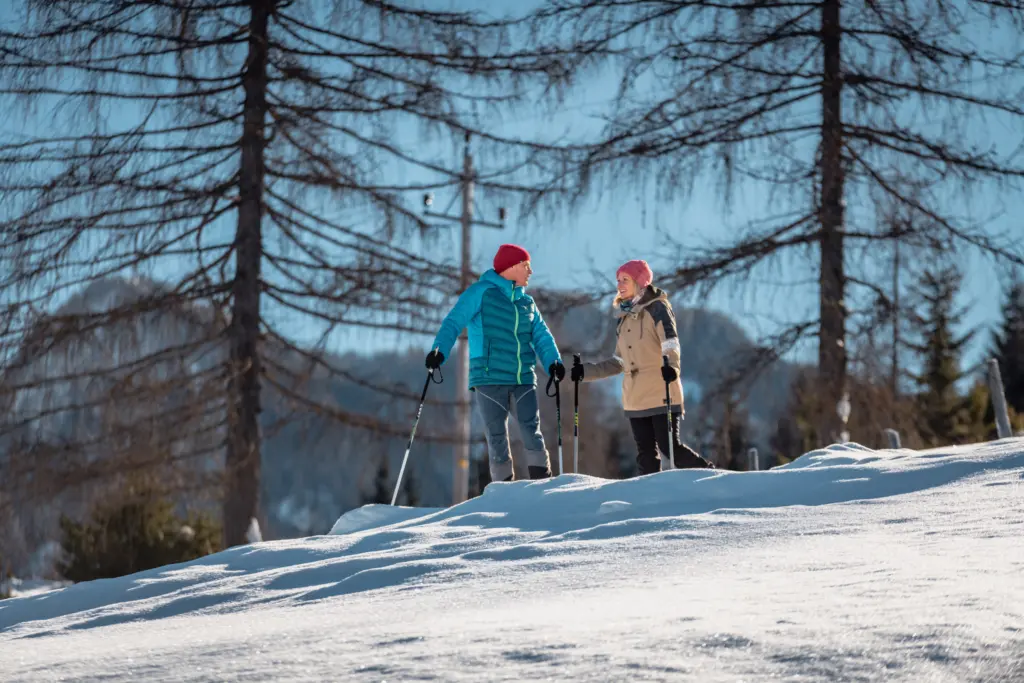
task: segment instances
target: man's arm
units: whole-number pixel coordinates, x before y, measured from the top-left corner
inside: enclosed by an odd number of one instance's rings
[[[539,356],[543,366],[546,370],[553,364],[557,362],[562,362],[556,343],[539,310],[534,304],[534,319],[532,325],[532,333],[533,345]]]
[[[447,359],[453,346],[461,332],[479,312],[482,298],[486,285],[482,283],[474,283],[461,294],[456,303],[449,313],[444,319],[431,347],[431,350],[437,349]]]

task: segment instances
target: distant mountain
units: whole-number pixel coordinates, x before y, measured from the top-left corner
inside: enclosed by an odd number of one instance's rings
[[[707,310],[674,307],[681,349],[681,360],[687,410],[687,424],[691,429],[710,406],[700,406],[701,400],[718,386],[724,376],[755,348],[755,344],[738,324],[726,314]],[[581,352],[584,360],[612,355],[615,344],[615,320],[610,298],[601,304],[577,308],[567,312],[545,312],[564,353]],[[764,370],[752,381],[741,382],[741,394],[747,398],[740,404],[749,412],[751,432],[754,442],[766,444],[784,410],[792,382],[803,366],[782,360],[776,362]],[[619,379],[604,382],[613,391],[620,395]]]

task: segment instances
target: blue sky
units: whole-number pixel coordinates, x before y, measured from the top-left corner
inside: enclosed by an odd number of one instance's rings
[[[610,295],[616,266],[628,258],[644,258],[652,264],[656,276],[672,268],[679,254],[676,242],[688,247],[710,243],[724,244],[747,222],[795,208],[769,196],[766,186],[741,182],[728,204],[724,202],[711,177],[704,176],[687,200],[659,201],[652,193],[623,182],[616,193],[599,193],[577,211],[567,211],[556,221],[512,215],[505,232],[482,228],[474,230],[474,268],[486,268],[497,246],[505,241],[520,243],[531,251],[535,272],[533,283],[547,287],[561,288],[605,286]],[[786,259],[781,270],[759,270],[748,282],[725,286],[704,301],[682,300],[686,304],[703,306],[729,314],[754,337],[773,333],[781,323],[817,316],[816,253],[808,260]],[[615,74],[595,75],[554,117],[542,109],[517,113],[512,120],[498,128],[503,132],[554,137],[562,130],[568,135],[601,128],[597,116],[617,86]],[[976,253],[958,253],[955,257],[965,273],[960,305],[965,308],[964,329],[978,329],[965,362],[976,363],[990,343],[988,329],[998,320],[1003,286],[991,260]],[[1009,231],[1024,241],[1024,230],[1020,218],[1024,204],[1024,193],[998,192],[985,188],[971,204],[951,198],[948,210],[975,218],[995,216],[987,228],[993,233]],[[1021,140],[1019,122],[994,119],[974,125],[967,133],[981,142],[1003,146]],[[483,9],[492,13],[525,12],[539,0],[495,0],[483,3],[472,0],[450,0],[453,7]],[[848,194],[847,220],[871,224],[876,209]],[[437,253],[449,263],[458,255],[457,226],[445,231]],[[890,282],[891,251],[885,247],[870,255],[885,284]],[[816,360],[816,346],[804,345],[798,353],[802,360]],[[449,150],[445,162],[454,168],[460,163],[459,147]],[[402,343],[415,349],[420,340],[409,339]],[[484,207],[487,197],[478,195],[478,201]]]
[[[531,252],[535,273],[531,284],[555,288],[604,287],[610,296],[614,289],[614,270],[626,259],[643,258],[651,264],[656,276],[672,268],[678,246],[666,241],[666,237],[689,245],[727,241],[737,228],[753,218],[760,217],[769,209],[766,194],[757,187],[741,187],[727,211],[711,182],[701,182],[689,202],[672,204],[654,200],[642,201],[627,190],[625,198],[599,196],[554,224],[541,219],[519,219],[513,212],[504,231],[476,227],[473,234],[474,268],[487,269],[497,247],[504,241],[519,243]],[[779,281],[796,282],[816,279],[813,260],[802,267],[792,264],[776,278],[766,274],[745,283],[726,284],[707,301],[683,300],[687,305],[699,305],[727,313],[754,337],[774,332],[779,321],[796,320],[818,308],[816,283],[779,286]],[[967,308],[964,328],[986,328],[998,320],[1002,290],[997,274],[988,260],[972,253],[967,260],[961,303]],[[458,264],[458,226],[442,229],[436,254],[447,263]],[[971,361],[988,345],[989,334],[979,334],[971,347]],[[806,360],[815,357],[816,349],[804,348],[802,355]],[[888,249],[880,255],[886,264],[891,257]],[[410,339],[405,345],[413,347],[423,342]]]
[[[677,243],[689,248],[710,242],[723,243],[748,221],[793,208],[768,197],[764,187],[740,183],[726,206],[710,178],[703,178],[688,199],[659,200],[651,190],[624,183],[596,194],[580,207],[562,210],[556,217],[523,217],[512,207],[505,230],[475,228],[473,235],[473,267],[479,271],[489,267],[494,251],[503,241],[521,244],[531,252],[535,273],[533,285],[562,289],[603,287],[610,295],[616,267],[626,259],[643,258],[650,262],[657,276],[672,268],[679,256]],[[728,313],[754,337],[772,333],[780,322],[812,317],[817,308],[816,272],[813,261],[787,261],[782,272],[759,272],[742,285],[724,287],[706,301],[683,300],[676,303],[699,305]],[[550,137],[599,130],[598,113],[617,85],[613,75],[596,76],[553,116],[545,108],[527,106],[502,122],[490,122],[501,133]],[[997,321],[1002,289],[991,262],[974,254],[964,261],[966,278],[962,302],[968,309],[964,327],[983,329]],[[425,350],[429,342],[426,338],[355,329],[332,336],[333,350],[369,351],[382,347]],[[461,165],[462,143],[425,139],[412,124],[397,129],[395,139],[424,153],[432,160],[454,169]],[[458,224],[436,228],[436,236],[426,243],[409,236],[410,246],[447,264],[458,265]],[[299,339],[312,340],[319,336],[319,325],[291,315],[288,329]],[[1021,195],[1000,197],[1010,214],[992,224],[994,230],[1007,229],[1021,212]],[[480,190],[476,201],[483,218],[494,220],[497,214],[497,199]],[[388,170],[401,182],[423,178],[416,170],[394,166]],[[973,363],[989,341],[987,331],[976,336],[968,360]],[[478,169],[485,174],[499,166],[503,160],[479,157]],[[438,191],[435,206],[443,209],[453,197],[453,190]],[[496,11],[513,6],[520,10],[527,5],[505,1],[486,5]],[[816,354],[813,345],[801,349],[802,360],[812,360]],[[869,207],[850,206],[849,214],[873,210]],[[479,7],[481,3],[459,0],[458,5]],[[419,208],[418,193],[409,197],[410,203]],[[888,262],[888,251],[879,254],[879,262]],[[963,207],[964,212],[976,212],[979,207]]]
[[[643,258],[651,264],[656,276],[673,268],[687,247],[727,243],[747,222],[795,209],[781,199],[770,197],[766,185],[739,182],[730,201],[724,201],[712,176],[699,179],[692,194],[670,201],[656,198],[654,190],[624,182],[614,188],[596,191],[579,209],[565,208],[558,217],[524,217],[510,211],[506,229],[475,228],[473,234],[473,267],[479,271],[489,267],[496,248],[505,241],[520,244],[530,250],[535,272],[531,285],[563,289],[603,287],[612,296],[615,270],[626,259]],[[774,270],[759,269],[747,282],[726,283],[707,300],[677,299],[677,304],[702,306],[729,314],[754,338],[774,333],[782,323],[817,317],[816,251],[807,258],[789,258]],[[960,303],[965,307],[964,329],[981,329],[970,346],[965,362],[975,364],[989,344],[988,328],[998,320],[1003,288],[991,261],[975,253],[957,255],[965,277]],[[593,94],[614,91],[613,77],[595,78],[586,90],[564,106],[561,115],[552,116],[540,107],[514,116],[509,123],[497,126],[499,131],[555,137],[561,131],[597,130],[601,98]],[[351,331],[334,337],[340,349],[362,350],[368,342],[415,350],[425,348],[430,339],[374,332]],[[420,250],[456,267],[459,258],[458,224],[437,228],[436,244],[420,244]],[[1009,211],[990,225],[993,232],[1010,229],[1023,203],[1020,195],[998,197]],[[436,161],[454,169],[461,165],[462,142],[436,144]],[[985,191],[974,206],[956,202],[952,207],[958,212],[981,217],[997,203]],[[496,220],[498,204],[484,191],[477,191],[476,204],[487,220]],[[847,210],[848,219],[871,223],[875,206],[851,204]],[[880,269],[888,290],[891,250],[883,245],[871,267]],[[798,349],[798,359],[816,363],[816,345],[810,342]],[[454,189],[436,193],[435,208],[442,210],[455,195]],[[401,131],[402,137],[426,145],[412,129]],[[476,164],[481,173],[494,169],[485,160]],[[452,210],[458,213],[459,203],[455,200]],[[400,170],[402,180],[410,179]]]

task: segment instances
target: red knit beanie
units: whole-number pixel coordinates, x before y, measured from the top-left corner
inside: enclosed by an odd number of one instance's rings
[[[653,272],[645,260],[631,260],[620,266],[616,273],[616,277],[624,273],[632,278],[640,289],[644,289],[652,283],[653,279]]]
[[[493,261],[493,268],[499,274],[512,267],[517,265],[522,262],[530,260],[530,256],[526,249],[519,246],[511,244],[504,244],[499,247]]]

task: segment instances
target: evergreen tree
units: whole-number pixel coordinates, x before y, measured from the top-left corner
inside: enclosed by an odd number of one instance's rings
[[[880,2],[873,0],[820,0],[813,2],[720,2],[716,0],[555,0],[538,4],[528,25],[535,53],[568,55],[559,74],[566,83],[589,89],[593,73],[617,80],[607,108],[592,109],[604,127],[596,134],[577,130],[556,168],[561,187],[578,180],[578,196],[659,191],[678,199],[716,179],[727,207],[748,187],[771,188],[787,208],[758,214],[719,243],[686,250],[676,267],[658,275],[661,286],[701,296],[728,282],[755,280],[783,261],[788,282],[813,281],[818,301],[813,328],[818,339],[817,432],[827,439],[841,430],[834,408],[847,388],[849,329],[877,286],[872,272],[878,247],[899,243],[906,258],[926,258],[950,249],[978,249],[1007,263],[1019,262],[1022,242],[995,237],[974,226],[975,216],[959,216],[947,198],[1002,181],[1018,183],[1024,176],[1015,141],[985,149],[973,131],[992,111],[1022,120],[1020,78],[1024,71],[1024,54],[1013,40],[991,39],[1021,25],[1020,0]],[[907,219],[901,226],[864,227],[858,211],[847,212],[846,205],[863,207],[876,200],[891,204]],[[771,341],[804,334],[806,319],[801,319]],[[558,88],[556,106],[563,107],[565,89]]]
[[[813,372],[804,369],[795,378],[790,388],[783,419],[778,420],[775,433],[771,436],[769,445],[777,463],[789,462],[812,450],[817,447],[818,439],[815,416],[819,413],[820,398],[815,391],[816,378]]]
[[[802,435],[798,429],[794,418],[787,414],[779,418],[776,425],[776,429],[769,441],[770,457],[774,459],[775,466],[790,462],[801,454]],[[773,466],[765,462],[761,467],[766,468]]]
[[[921,389],[917,397],[919,429],[927,444],[937,446],[964,441],[972,430],[969,424],[969,411],[964,398],[959,395],[956,385],[965,375],[961,368],[961,359],[964,348],[973,336],[973,331],[957,338],[955,330],[963,318],[963,311],[956,308],[955,301],[963,278],[955,267],[948,267],[940,271],[927,270],[917,288],[917,294],[924,310],[910,314],[919,341],[909,345],[921,358],[921,371],[913,377]]]
[[[11,580],[13,577],[8,565],[4,561],[2,556],[0,556],[0,600],[11,597]]]
[[[372,497],[366,503],[389,504],[391,501],[391,491],[389,485],[389,464],[386,454],[381,457],[376,475],[374,493]]]
[[[416,485],[413,474],[410,468],[407,468],[403,478],[401,495],[399,497],[400,504],[410,507],[415,507],[419,505],[419,498]]]
[[[373,495],[365,499],[366,504],[381,504],[390,505],[392,500],[394,482],[390,482],[390,472],[388,456],[384,455],[380,459],[375,480]],[[396,504],[413,507],[419,505],[419,497],[411,468],[407,466],[403,476],[402,486]]]
[[[724,409],[718,431],[718,440],[720,444],[720,456],[719,461],[724,468],[736,471],[744,471],[749,469],[747,454],[751,445],[749,434],[749,415],[736,396],[731,396],[725,401]]]
[[[345,378],[348,371],[297,342],[294,326],[282,323],[292,315],[309,320],[320,349],[339,328],[365,325],[421,332],[436,329],[437,300],[450,296],[461,281],[457,270],[408,250],[408,236],[427,226],[419,210],[408,205],[410,193],[451,185],[461,171],[445,168],[433,143],[469,137],[480,155],[502,153],[505,164],[514,150],[474,127],[486,110],[521,99],[520,76],[548,73],[554,57],[506,66],[506,29],[474,12],[448,11],[373,0],[159,0],[5,0],[0,29],[0,109],[11,114],[0,128],[0,192],[2,208],[0,341],[5,375],[21,394],[4,399],[19,404],[61,407],[27,411],[0,427],[0,433],[46,431],[45,422],[123,396],[120,378],[152,375],[173,378],[130,398],[143,408],[182,388],[201,388],[195,416],[163,410],[113,426],[100,436],[83,430],[63,450],[70,455],[54,476],[43,478],[28,464],[18,484],[39,499],[73,486],[75,469],[151,420],[165,424],[167,446],[182,451],[178,434],[215,434],[223,446],[223,525],[226,545],[244,544],[250,519],[261,516],[262,414],[275,394],[319,410],[337,420],[390,431],[391,426],[311,397],[307,387],[314,372]],[[122,336],[186,307],[202,311],[204,339],[168,339],[163,347],[117,347],[108,360],[80,361],[79,348]],[[65,299],[84,282],[126,273],[161,276],[162,283],[144,296],[40,320],[50,301]],[[88,402],[63,400],[65,382],[82,378],[98,388]],[[37,347],[66,358],[66,370],[39,372]],[[517,189],[488,173],[475,178],[477,191]],[[285,349],[309,362],[303,370],[279,361],[274,349]],[[190,457],[205,458],[213,448],[187,445]],[[185,372],[164,373],[167,363],[179,363]]]
[[[63,578],[76,582],[118,577],[171,564],[185,562],[221,550],[221,529],[217,522],[205,514],[192,514],[185,518],[175,515],[173,503],[146,489],[139,491],[129,488],[127,495],[119,500],[101,502],[92,511],[89,521],[77,522],[62,514],[60,521],[62,549],[65,557],[57,566]]]
[[[1003,319],[999,331],[994,334],[994,343],[989,355],[998,361],[1006,399],[1008,404],[1018,413],[1024,412],[1024,283],[1016,275],[1006,291],[1002,312]]]

